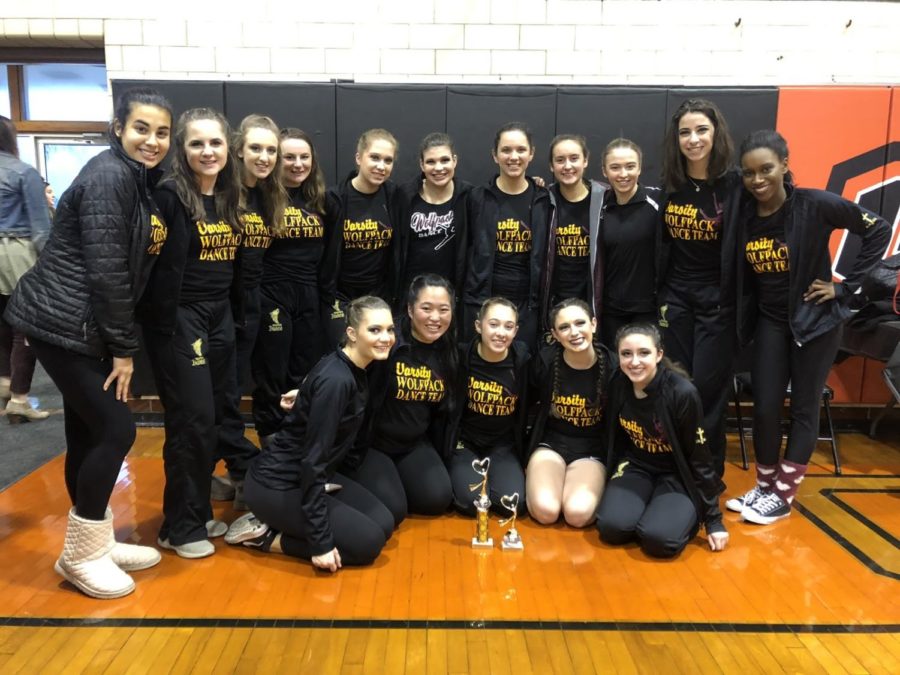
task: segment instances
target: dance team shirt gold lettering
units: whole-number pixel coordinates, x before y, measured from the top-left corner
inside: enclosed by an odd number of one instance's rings
[[[619,426],[625,433],[635,448],[651,454],[672,453],[672,448],[669,442],[665,438],[660,429],[657,433],[648,433],[645,429],[639,422],[624,415],[619,415]]]
[[[395,364],[396,390],[395,398],[400,401],[413,401],[429,403],[441,403],[445,394],[445,383],[443,379],[436,377],[430,368],[424,365],[415,367],[410,366],[398,360]]]
[[[668,232],[672,238],[687,241],[717,241],[720,235],[721,225],[721,213],[710,216],[694,204],[680,204],[669,202],[666,207],[664,216]]]
[[[214,223],[207,223],[204,219],[196,222],[200,244],[199,261],[230,262],[234,261],[237,249],[241,242],[241,234],[233,231],[232,227],[227,223],[221,220]]]
[[[756,274],[768,274],[789,272],[788,248],[786,242],[780,241],[776,238],[766,237],[761,237],[750,241],[746,244],[745,251],[746,259]]]
[[[166,224],[155,214],[151,214],[150,219],[150,243],[146,252],[150,255],[159,255],[167,237],[168,232]]]
[[[532,231],[521,220],[510,218],[498,222],[497,227],[497,251],[500,253],[513,254],[530,253],[532,249]]]
[[[556,416],[577,428],[586,428],[593,427],[599,424],[602,418],[603,410],[600,404],[589,404],[585,397],[579,394],[563,395],[554,393],[551,400],[552,406]]]
[[[389,246],[392,238],[392,229],[379,221],[369,218],[362,221],[356,222],[348,219],[344,221],[343,238],[345,249],[362,250],[379,250]]]
[[[282,230],[275,237],[282,239],[322,239],[324,235],[324,227],[321,219],[318,214],[308,212],[290,204],[285,210]]]
[[[255,212],[248,212],[241,215],[242,225],[243,223],[242,245],[246,248],[267,249],[271,243],[271,237],[269,231],[260,215]]]
[[[509,416],[515,412],[518,396],[513,394],[499,383],[492,380],[483,380],[470,375],[468,380],[467,397],[467,409],[475,413],[487,416]]]
[[[575,223],[557,226],[556,233],[556,252],[558,256],[570,258],[586,258],[589,254],[589,237],[585,229]]]

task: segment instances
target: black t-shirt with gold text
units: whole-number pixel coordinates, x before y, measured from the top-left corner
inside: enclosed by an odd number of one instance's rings
[[[324,228],[322,216],[308,208],[302,193],[302,187],[288,189],[289,202],[285,209],[283,226],[273,238],[270,246],[265,255],[263,263],[263,284],[270,284],[284,281],[295,282],[305,285],[316,285],[319,265],[324,251]]]
[[[511,352],[502,362],[487,362],[475,352],[472,357],[466,382],[466,401],[460,426],[460,439],[469,447],[487,451],[500,444],[509,445],[513,443],[515,415],[519,399],[520,387],[515,378],[514,358]]]
[[[388,258],[393,232],[388,212],[384,191],[381,187],[373,194],[362,194],[350,184],[346,215],[343,225],[342,255],[338,290],[349,298],[353,298],[368,294],[379,292],[384,282]]]
[[[648,397],[637,399],[632,388],[628,387],[623,404],[616,422],[618,439],[625,444],[625,457],[634,464],[654,474],[673,473],[677,471],[671,444],[660,421],[655,413],[653,400]]]
[[[510,195],[502,192],[495,185],[491,188],[499,203],[499,219],[496,225],[496,249],[494,260],[492,287],[492,295],[501,295],[515,302],[527,298],[530,285],[530,260],[533,242],[531,215],[534,187],[530,184],[522,194]]]
[[[264,221],[260,210],[261,200],[259,189],[255,187],[248,190],[245,208],[241,215],[243,231],[242,236],[242,254],[241,265],[242,281],[244,288],[251,289],[257,287],[261,280],[263,272],[263,257],[271,242],[270,233]]]
[[[189,302],[221,299],[228,296],[233,277],[233,267],[237,249],[241,244],[241,234],[217,215],[214,196],[203,195],[203,200],[206,216],[202,220],[188,223],[189,233],[188,255],[183,274],[179,301],[183,304]]]
[[[146,250],[147,255],[159,256],[167,238],[168,230],[167,226],[156,204],[151,199],[150,206],[150,242]]]
[[[570,202],[560,194],[557,205],[556,248],[553,275],[552,294],[558,300],[574,297],[587,300],[590,276],[589,237],[589,212],[590,200],[588,196],[578,202]]]
[[[752,272],[758,301],[758,308],[761,315],[782,323],[788,323],[789,261],[784,220],[784,209],[782,208],[767,217],[754,216],[748,226],[749,240],[745,247],[745,259]]]
[[[721,236],[723,201],[707,183],[694,184],[689,181],[684,187],[670,195],[665,207],[664,218],[665,226],[672,243],[668,274],[670,285],[719,285],[721,274]]]
[[[556,375],[552,394],[551,411],[546,424],[546,430],[554,434],[572,437],[599,439],[602,434],[601,424],[603,416],[603,405],[598,396],[599,363],[595,363],[592,367],[584,370],[573,368],[566,363],[564,358],[560,357],[558,365],[559,371]]]
[[[413,339],[409,347],[399,349],[388,362],[389,374],[387,390],[382,409],[377,414],[374,445],[377,449],[390,454],[400,454],[409,450],[413,444],[426,434],[434,413],[446,394],[445,380],[440,371],[439,347],[433,344],[424,344]]]

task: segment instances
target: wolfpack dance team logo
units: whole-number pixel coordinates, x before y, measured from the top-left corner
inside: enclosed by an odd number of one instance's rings
[[[520,221],[516,219],[508,219],[498,222],[497,233],[497,251],[501,253],[513,254],[518,253],[529,253],[532,249],[532,231]]]
[[[389,246],[392,236],[392,229],[379,221],[369,218],[363,221],[357,222],[347,219],[344,224],[343,237],[345,249],[366,250],[377,250]]]
[[[442,401],[445,391],[445,384],[443,380],[435,377],[431,369],[426,366],[411,366],[402,362],[398,361],[395,367],[397,390],[395,399],[403,401],[414,401],[430,403],[438,403]]]
[[[628,419],[620,415],[619,418],[619,424],[636,448],[651,454],[668,453],[672,453],[672,447],[666,438],[659,424],[655,430],[655,435],[652,431],[650,434],[646,433],[644,428],[635,420]]]
[[[714,195],[715,215],[709,215],[705,213],[695,205],[668,203],[665,212],[665,222],[671,238],[689,241],[711,241],[718,240],[721,226],[722,209]]]
[[[268,327],[268,332],[281,332],[283,329],[283,327],[279,320],[280,308],[276,308],[269,313],[270,323]]]
[[[551,402],[553,410],[558,418],[565,420],[576,427],[583,428],[592,427],[600,423],[602,415],[602,409],[599,404],[589,405],[585,397],[578,394],[564,395],[554,393]]]
[[[419,237],[423,237],[440,235],[444,238],[434,246],[434,251],[439,250],[447,244],[455,235],[455,228],[453,223],[454,217],[453,210],[441,216],[434,212],[425,213],[423,212],[414,212],[411,217],[410,222],[410,227]]]
[[[495,381],[485,381],[470,375],[468,383],[467,408],[476,413],[487,416],[505,416],[512,415],[515,410],[518,397],[507,390],[499,383]]]
[[[246,248],[259,248],[266,249],[271,243],[271,236],[262,218],[258,213],[253,212],[249,212],[241,215],[243,227],[243,246]]]
[[[203,343],[202,342],[202,338],[199,338],[193,342],[191,346],[195,355],[191,363],[192,366],[201,366],[206,364],[206,360],[202,350]]]
[[[786,243],[774,238],[763,237],[750,241],[746,244],[745,253],[746,259],[755,273],[760,274],[789,272],[788,248]]]
[[[556,233],[557,255],[565,257],[578,258],[588,257],[589,253],[589,237],[583,228],[576,223],[572,223],[567,225],[557,227]]]
[[[150,218],[150,244],[147,249],[147,254],[152,255],[159,255],[162,247],[166,240],[167,236],[167,228],[164,222],[153,213]]]

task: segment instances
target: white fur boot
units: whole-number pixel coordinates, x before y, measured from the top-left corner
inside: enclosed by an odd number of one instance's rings
[[[88,520],[77,515],[74,506],[69,513],[63,553],[55,564],[55,571],[84,593],[94,598],[109,599],[121,597],[133,592],[135,585],[131,577],[115,565],[110,554],[114,543],[112,532],[112,520],[109,510],[106,518],[101,521]]]
[[[126,572],[132,572],[147,569],[154,566],[161,561],[161,553],[153,547],[130,544],[115,541],[114,526],[110,525],[109,536],[112,540],[111,558],[120,569]],[[110,508],[106,509],[106,517],[112,523],[113,514]]]

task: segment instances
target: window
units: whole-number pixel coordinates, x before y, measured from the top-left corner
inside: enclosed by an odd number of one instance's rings
[[[24,100],[23,119],[31,120],[105,121],[109,119],[109,105],[107,79],[105,66],[92,64],[32,64],[23,66]]]

